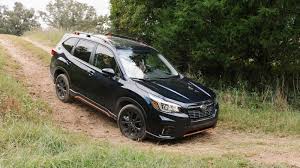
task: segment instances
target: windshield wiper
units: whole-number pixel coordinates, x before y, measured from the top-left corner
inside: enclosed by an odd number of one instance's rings
[[[161,77],[157,79],[168,79],[178,77],[180,75],[173,75],[166,77]]]
[[[148,78],[137,78],[131,77],[131,79],[137,80],[150,81],[152,79]]]

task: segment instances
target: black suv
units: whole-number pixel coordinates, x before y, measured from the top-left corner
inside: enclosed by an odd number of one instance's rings
[[[192,135],[216,126],[219,109],[215,93],[211,90],[185,77],[176,71],[174,67],[154,48],[145,44],[126,37],[112,34],[102,35],[96,35],[80,32],[76,32],[73,34],[66,34],[58,44],[51,52],[53,56],[51,62],[50,69],[55,85],[57,95],[60,100],[64,102],[69,102],[72,98],[77,99],[101,111],[111,118],[117,120],[120,130],[124,136],[134,140],[143,140],[147,135],[161,139],[172,139]]]

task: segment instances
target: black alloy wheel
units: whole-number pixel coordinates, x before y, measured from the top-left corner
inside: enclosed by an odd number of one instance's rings
[[[65,102],[69,102],[71,98],[70,99],[69,88],[69,82],[67,76],[65,74],[62,74],[58,75],[56,79],[55,86],[57,96],[61,101]]]
[[[118,118],[118,124],[122,134],[127,137],[133,140],[139,141],[143,140],[146,136],[146,125],[145,121],[144,116],[141,110],[137,107],[134,105],[130,104],[125,106],[120,110],[120,112]]]

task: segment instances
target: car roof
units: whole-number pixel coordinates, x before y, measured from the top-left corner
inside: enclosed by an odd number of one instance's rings
[[[150,46],[149,46],[146,44],[145,43],[134,40],[131,38],[123,36],[115,35],[107,34],[109,35],[95,34],[91,34],[83,32],[76,32],[72,34],[71,33],[67,35],[70,37],[79,37],[85,39],[90,40],[103,44],[108,45],[116,49],[124,49],[143,50],[147,50],[152,49],[157,50]]]
[[[154,48],[142,42],[135,40],[132,39],[128,37],[115,35],[109,35],[105,36],[101,35],[95,35],[96,37],[100,37],[104,39],[109,41],[112,45],[114,47],[117,49],[124,49],[141,50],[148,50],[152,49],[156,50]]]

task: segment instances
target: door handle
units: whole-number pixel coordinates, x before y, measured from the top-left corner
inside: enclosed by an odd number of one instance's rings
[[[95,75],[95,72],[94,71],[90,71],[88,74],[90,78],[91,77]]]

